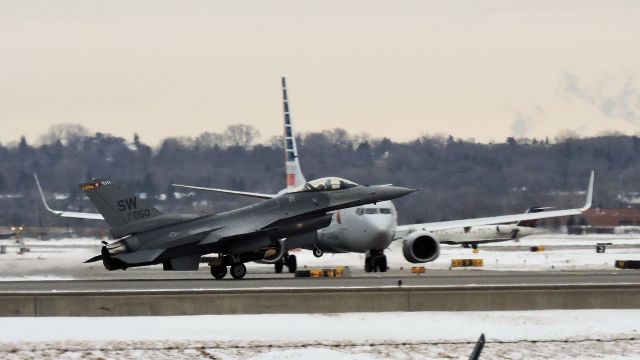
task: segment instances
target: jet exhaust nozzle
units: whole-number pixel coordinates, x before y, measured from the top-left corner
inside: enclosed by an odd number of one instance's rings
[[[110,271],[122,269],[126,269],[128,265],[121,260],[112,257],[112,255],[109,251],[108,246],[102,246],[101,253],[100,257],[106,270]]]
[[[113,256],[122,253],[126,251],[127,249],[126,245],[122,242],[117,242],[104,246],[106,247],[109,254]]]

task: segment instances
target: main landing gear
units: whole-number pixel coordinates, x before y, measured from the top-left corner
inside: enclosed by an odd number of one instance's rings
[[[212,275],[215,279],[221,279],[225,277],[227,273],[227,267],[223,265],[220,265],[216,266],[211,266],[210,270]]]
[[[383,251],[375,250],[371,250],[366,254],[365,261],[365,272],[386,272],[388,268],[387,267],[387,260],[386,255],[384,255]]]
[[[246,274],[246,266],[242,263],[235,263],[231,265],[230,270],[231,276],[235,279],[239,279],[243,278]]]
[[[291,273],[295,273],[297,269],[297,259],[295,255],[293,255],[285,254],[282,259],[274,264],[275,269],[275,273],[282,273],[284,266],[288,267],[288,272]]]
[[[231,265],[229,269],[230,275],[235,279],[242,279],[246,274],[246,266],[240,262],[236,262]],[[216,265],[212,264],[210,269],[212,276],[216,279],[221,279],[225,277],[227,273],[227,266],[220,264]]]

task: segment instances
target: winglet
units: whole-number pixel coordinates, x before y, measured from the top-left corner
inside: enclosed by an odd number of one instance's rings
[[[56,215],[63,217],[85,219],[102,220],[104,219],[101,214],[93,213],[89,213],[66,211],[54,210],[50,208],[47,202],[43,191],[37,175],[38,174],[34,173],[34,177],[41,199],[46,210]]]
[[[578,209],[582,212],[583,212],[591,208],[592,204],[593,193],[594,179],[594,171],[592,170],[591,172],[590,179],[587,192],[587,196],[585,204],[582,208]]]
[[[52,210],[49,206],[47,202],[42,189],[38,177],[36,173],[33,173],[36,184],[38,188],[39,193],[44,206],[48,211],[56,214],[60,214],[62,212],[58,211]]]

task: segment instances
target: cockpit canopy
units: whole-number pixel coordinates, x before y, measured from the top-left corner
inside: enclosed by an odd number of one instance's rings
[[[348,180],[336,177],[326,177],[310,181],[294,189],[293,188],[293,192],[310,191],[325,191],[340,190],[349,188],[357,186],[358,184]]]

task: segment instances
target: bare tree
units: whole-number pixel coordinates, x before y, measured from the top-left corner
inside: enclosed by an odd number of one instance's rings
[[[48,131],[44,134],[40,136],[40,142],[43,144],[51,144],[60,141],[62,144],[67,145],[73,141],[87,136],[89,135],[89,131],[83,126],[79,124],[65,123],[55,124],[49,127]]]
[[[205,132],[197,136],[195,140],[195,145],[200,148],[211,148],[217,146],[223,148],[226,146],[226,139],[224,135],[217,133],[209,132]]]
[[[260,134],[258,130],[254,127],[250,125],[245,124],[229,125],[225,131],[224,135],[228,142],[229,146],[236,146],[244,148],[249,148],[259,138]]]

